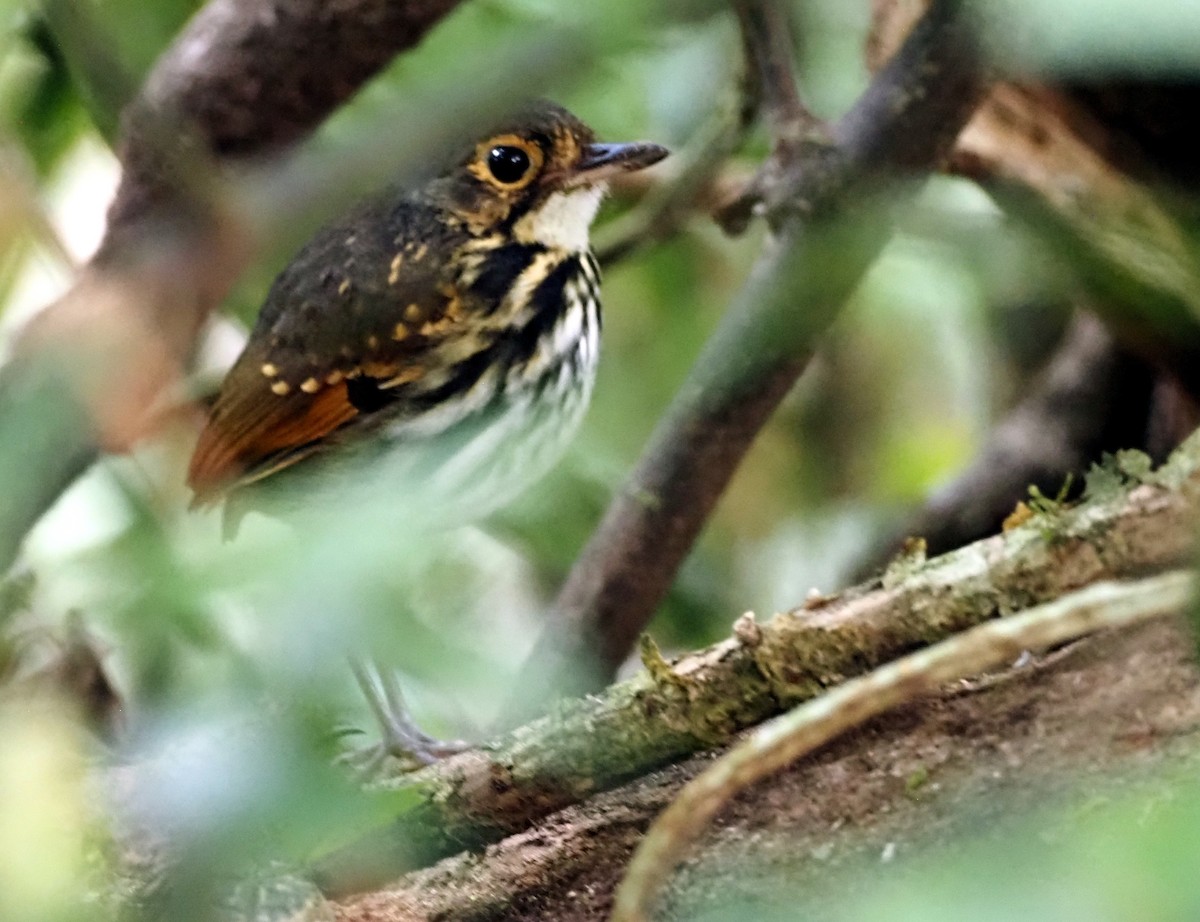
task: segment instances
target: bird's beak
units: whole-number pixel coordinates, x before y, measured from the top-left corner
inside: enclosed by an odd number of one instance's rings
[[[655,164],[668,155],[669,151],[656,143],[635,142],[608,144],[586,144],[569,183],[574,186],[595,184],[619,173],[636,171]]]

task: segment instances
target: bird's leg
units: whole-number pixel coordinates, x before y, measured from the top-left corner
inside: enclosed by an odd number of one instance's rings
[[[395,672],[376,663],[370,663],[354,658],[351,663],[354,674],[380,729],[380,742],[354,754],[354,760],[367,773],[373,773],[389,755],[417,767],[428,765],[468,748],[467,742],[438,740],[418,729],[409,712]]]

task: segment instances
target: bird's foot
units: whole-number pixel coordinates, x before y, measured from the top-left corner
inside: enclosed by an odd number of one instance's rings
[[[353,662],[354,674],[375,717],[380,733],[379,742],[348,751],[340,760],[365,777],[375,777],[390,759],[394,759],[402,770],[414,771],[470,748],[472,744],[459,740],[439,740],[427,734],[418,727],[409,712],[396,676],[392,671],[359,662]]]

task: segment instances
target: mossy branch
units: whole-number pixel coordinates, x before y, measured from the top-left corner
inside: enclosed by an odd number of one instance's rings
[[[664,680],[662,664],[597,696],[563,703],[555,713],[515,731],[486,749],[471,751],[387,785],[411,792],[413,805],[389,827],[320,862],[312,872],[326,893],[357,892],[450,854],[496,841],[567,805],[693,753],[728,742],[735,733],[906,654],[990,620],[1024,610],[1101,581],[1125,579],[1173,569],[1190,560],[1200,502],[1200,434],[1188,440],[1161,469],[1148,473],[1125,457],[1092,482],[1092,495],[1076,507],[1042,510],[1012,530],[931,561],[908,560],[886,584],[866,584],[836,596],[811,599],[804,606],[760,624],[741,618],[731,639],[670,663],[671,680]]]
[[[983,624],[872,671],[763,724],[683,788],[646,834],[617,893],[611,922],[649,922],[655,896],[683,854],[724,806],[747,788],[870,719],[939,690],[945,684],[1014,662],[1025,651],[1043,651],[1106,628],[1116,628],[1184,610],[1192,596],[1194,577],[1190,570],[1178,570],[1136,581],[1098,583],[1015,615]]]

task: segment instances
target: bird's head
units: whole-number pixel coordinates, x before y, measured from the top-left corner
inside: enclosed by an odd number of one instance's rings
[[[537,102],[523,110],[469,146],[434,186],[438,197],[476,233],[503,231],[517,241],[573,250],[586,250],[588,230],[611,176],[648,167],[667,156],[668,150],[651,142],[597,143],[591,129],[567,110],[547,102]]]

